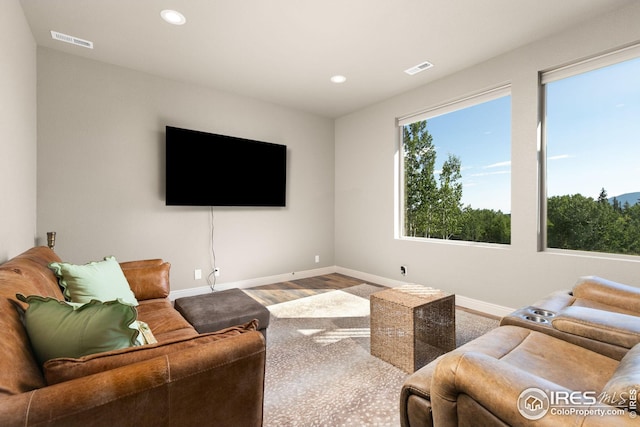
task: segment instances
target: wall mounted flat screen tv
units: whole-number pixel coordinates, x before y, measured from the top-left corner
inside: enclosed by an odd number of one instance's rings
[[[166,125],[166,205],[193,206],[284,207],[286,203],[286,146],[277,144],[174,127]]]

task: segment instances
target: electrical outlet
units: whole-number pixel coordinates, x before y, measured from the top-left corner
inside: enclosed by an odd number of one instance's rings
[[[320,261],[320,257],[321,256],[317,255],[315,257],[315,263],[319,263]]]
[[[406,276],[408,272],[407,266],[401,265],[400,268],[400,272],[402,276]]]
[[[194,272],[194,280],[200,280],[202,277],[202,273],[201,269],[195,269]]]
[[[215,277],[219,277],[220,275],[220,269],[219,267],[215,267],[214,270],[214,275]]]

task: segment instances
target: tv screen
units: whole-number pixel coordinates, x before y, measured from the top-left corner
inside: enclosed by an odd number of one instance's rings
[[[166,126],[166,205],[199,206],[249,206],[282,207],[286,206],[286,146],[277,144],[174,127]]]

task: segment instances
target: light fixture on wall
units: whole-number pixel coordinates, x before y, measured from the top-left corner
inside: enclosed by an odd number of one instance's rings
[[[47,232],[47,246],[51,249],[53,250],[55,246],[55,244],[56,232],[54,231],[50,232]]]

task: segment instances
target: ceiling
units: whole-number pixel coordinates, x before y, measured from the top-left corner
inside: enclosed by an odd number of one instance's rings
[[[219,89],[332,118],[339,117],[483,61],[631,3],[636,0],[286,0],[20,0],[37,45],[177,80]],[[95,48],[89,49],[51,39],[51,30],[92,41]],[[160,19],[162,9],[174,9],[185,15],[187,22],[180,26],[171,25]],[[433,63],[433,67],[412,76],[403,71],[425,61]],[[337,74],[347,76],[346,83],[330,83],[330,77]]]

